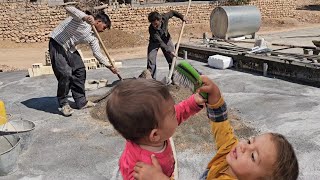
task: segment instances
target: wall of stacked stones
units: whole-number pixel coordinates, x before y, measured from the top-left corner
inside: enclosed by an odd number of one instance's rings
[[[50,6],[46,3],[11,2],[0,2],[0,40],[9,40],[17,42],[26,43],[43,42],[48,40],[48,35],[67,15],[63,7],[59,6]],[[146,6],[134,7],[123,5],[116,7],[111,6],[105,10],[112,20],[112,28],[118,29],[130,32],[137,30],[147,31],[148,25],[147,15],[152,11],[156,10],[162,13],[171,10],[176,10],[184,14],[187,8],[187,2],[182,3],[177,3],[173,4],[169,3],[165,4],[151,6],[151,5]],[[254,0],[249,4],[256,5],[261,11],[263,17],[277,18],[288,17],[293,17],[296,6],[296,0]],[[210,15],[213,9],[219,5],[225,5],[214,1],[212,2],[196,2],[192,4],[188,18],[189,22],[193,24],[205,23],[209,23]],[[178,19],[174,18],[170,23],[173,25],[181,24]],[[83,4],[79,7],[86,7]]]
[[[7,40],[11,40],[17,42],[25,42],[29,43],[38,42],[43,42],[47,40],[48,35],[55,26],[62,20],[66,17],[66,12],[60,7],[50,7],[46,4],[37,4],[21,2],[17,2],[15,3],[0,3],[0,39]]]
[[[294,17],[296,8],[297,8],[297,0],[255,0],[257,1],[252,1],[250,4],[257,6],[260,10],[263,18],[277,18],[290,17]]]

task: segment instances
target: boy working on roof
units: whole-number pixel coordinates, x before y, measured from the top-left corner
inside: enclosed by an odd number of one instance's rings
[[[95,105],[92,101],[87,101],[85,94],[85,88],[84,86],[86,78],[86,72],[85,67],[80,55],[76,49],[76,45],[85,43],[90,45],[94,56],[99,62],[109,68],[114,73],[118,72],[112,66],[108,65],[105,58],[100,51],[98,39],[93,35],[92,26],[93,24],[99,33],[111,28],[111,22],[107,14],[101,13],[98,14],[94,17],[83,12],[72,6],[66,6],[65,9],[70,16],[63,21],[50,33],[49,52],[53,70],[58,82],[57,97],[61,113],[65,116],[71,116],[74,111],[69,105],[67,96],[71,88],[72,95],[78,108],[81,109],[91,107]]]
[[[169,32],[168,31],[168,25],[169,19],[170,19],[174,16],[181,19],[182,21],[186,21],[185,20],[184,16],[176,11],[172,10],[167,13],[163,14],[162,15],[155,11],[150,13],[148,16],[148,19],[150,23],[149,30],[150,37],[149,40],[147,60],[147,68],[151,73],[153,78],[156,79],[156,63],[157,53],[160,47],[169,65],[169,69],[171,68],[171,64],[174,56],[175,56],[174,52],[175,50],[174,45],[172,42],[171,36]]]
[[[134,179],[133,174],[136,162],[141,161],[151,164],[150,154],[153,154],[157,157],[164,173],[170,178],[173,174],[175,162],[169,139],[174,133],[178,125],[179,125],[189,117],[200,111],[205,101],[198,93],[194,95],[176,105],[166,86],[160,82],[153,79],[133,79],[120,82],[112,91],[107,104],[107,111],[108,119],[117,131],[127,140],[125,148],[119,161],[119,165],[122,176],[125,180]]]

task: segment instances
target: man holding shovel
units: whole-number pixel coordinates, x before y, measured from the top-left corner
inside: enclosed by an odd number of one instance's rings
[[[70,16],[63,21],[50,33],[49,52],[54,73],[58,81],[58,85],[57,96],[59,105],[61,108],[61,113],[65,116],[71,116],[74,110],[69,106],[67,96],[71,88],[72,95],[75,101],[77,108],[82,109],[96,106],[93,102],[87,100],[85,94],[85,88],[84,86],[86,78],[86,70],[82,59],[75,47],[77,45],[86,43],[90,45],[94,56],[97,60],[108,68],[114,73],[118,71],[107,63],[106,59],[101,52],[98,39],[94,35],[92,28],[94,25],[98,32],[102,32],[111,27],[111,22],[107,14],[101,13],[98,14],[94,17],[83,12],[72,6],[66,6],[65,9]]]
[[[169,70],[171,67],[172,61],[174,56],[176,56],[174,51],[175,51],[174,45],[172,42],[171,37],[168,31],[168,25],[169,19],[173,17],[174,16],[181,19],[182,21],[186,21],[183,15],[177,12],[177,11],[172,10],[167,13],[163,14],[162,15],[155,11],[150,13],[148,16],[148,19],[151,24],[150,23],[149,29],[150,39],[149,37],[148,53],[147,68],[151,73],[153,78],[156,79],[156,59],[158,50],[160,47],[169,65]]]

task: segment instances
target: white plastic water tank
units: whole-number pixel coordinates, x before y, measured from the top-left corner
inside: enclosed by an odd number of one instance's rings
[[[213,55],[208,58],[208,64],[211,68],[212,67],[220,69],[225,69],[233,66],[233,59],[230,57],[219,55]]]

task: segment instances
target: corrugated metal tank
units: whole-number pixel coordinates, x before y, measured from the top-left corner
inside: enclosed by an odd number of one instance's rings
[[[261,14],[259,9],[255,6],[250,5],[248,6],[223,6],[215,8],[212,12],[210,16],[210,25],[211,31],[215,37],[223,39],[253,34],[259,30],[261,25]]]

